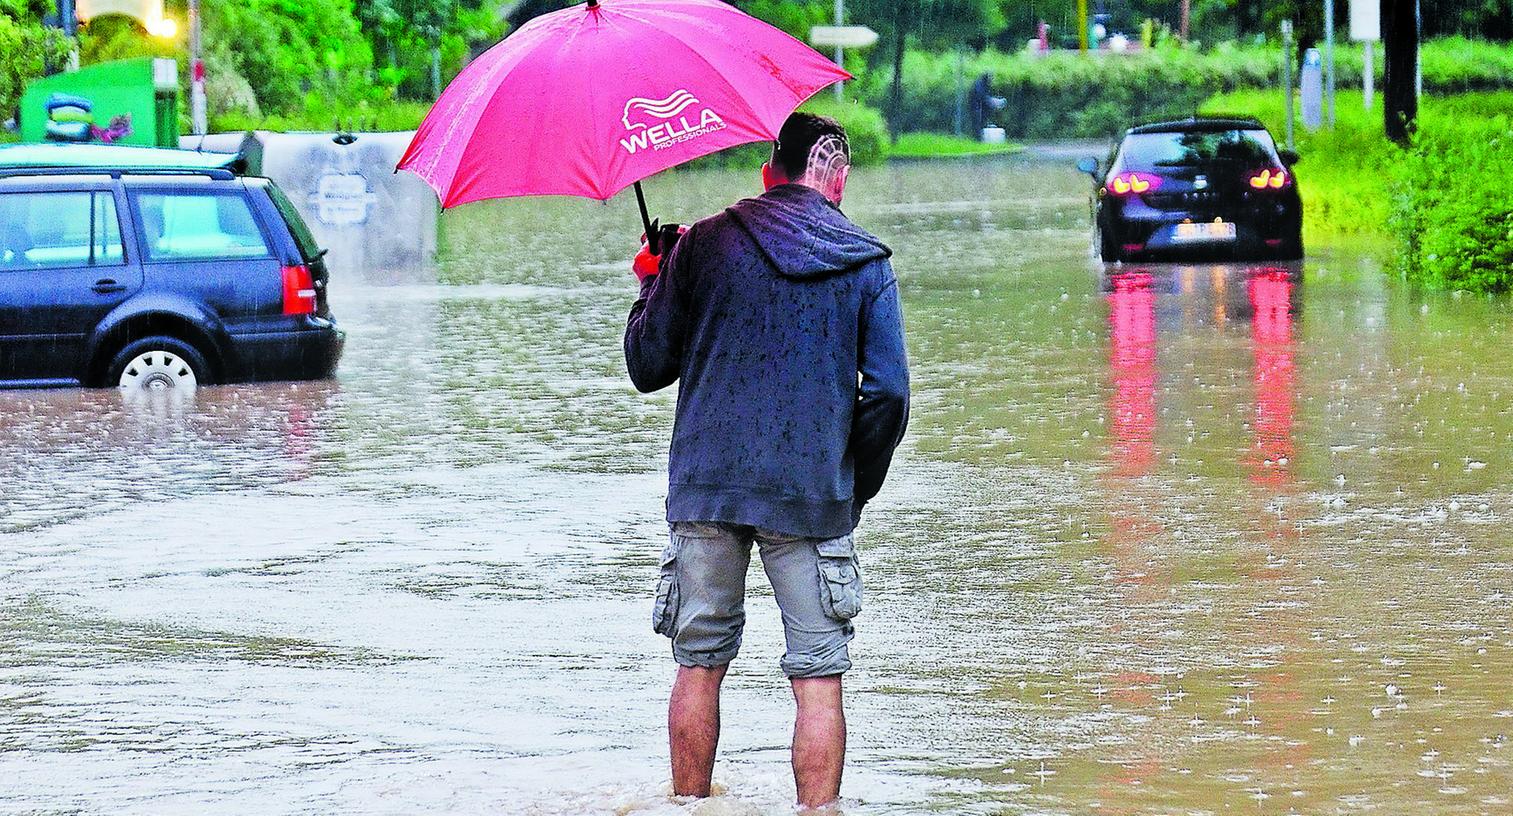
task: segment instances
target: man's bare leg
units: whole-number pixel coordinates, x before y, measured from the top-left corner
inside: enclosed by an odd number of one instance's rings
[[[674,793],[680,796],[706,797],[710,795],[712,776],[720,730],[719,697],[721,684],[728,667],[709,668],[680,666],[673,688],[669,705],[668,724]]]
[[[846,740],[846,726],[842,702],[841,675],[820,678],[795,678],[791,681],[797,706],[792,752],[792,761],[797,790],[798,804],[804,808],[816,808],[833,803],[838,798],[843,769]]]

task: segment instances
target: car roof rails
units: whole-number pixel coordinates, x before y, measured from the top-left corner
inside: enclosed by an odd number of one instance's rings
[[[203,175],[218,179],[234,178],[244,158],[239,153],[216,153],[160,148],[94,144],[51,144],[0,145],[0,176],[7,177],[45,175],[80,175],[105,174],[118,178],[122,175]]]
[[[216,180],[233,180],[238,176],[230,170],[222,168],[166,168],[136,167],[87,167],[65,166],[0,166],[0,178],[13,178],[43,176],[78,176],[105,175],[118,179],[126,175],[143,176],[203,176]]]

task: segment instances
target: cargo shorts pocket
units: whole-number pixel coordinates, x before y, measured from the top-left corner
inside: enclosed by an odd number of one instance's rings
[[[676,569],[679,544],[676,537],[664,549],[660,562],[660,573],[652,616],[653,630],[659,634],[673,638],[680,602],[680,595]]]
[[[852,619],[860,613],[862,602],[862,582],[852,536],[848,535],[843,537],[817,541],[818,565],[820,577],[821,601],[824,612],[832,618],[843,621]]]

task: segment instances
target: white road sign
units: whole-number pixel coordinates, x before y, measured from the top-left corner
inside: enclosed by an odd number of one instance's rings
[[[874,45],[879,39],[878,33],[866,26],[815,26],[811,28],[810,43],[816,46],[830,46],[846,48],[864,48]]]
[[[1380,27],[1380,3],[1376,0],[1350,0],[1350,39],[1358,42],[1367,41],[1375,42],[1381,39]]]

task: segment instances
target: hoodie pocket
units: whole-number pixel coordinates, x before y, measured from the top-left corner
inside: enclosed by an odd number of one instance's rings
[[[855,554],[853,536],[847,536],[819,541],[817,547],[822,607],[827,615],[837,620],[847,621],[860,614],[862,603],[862,585],[859,563]]]
[[[663,552],[660,562],[660,573],[652,617],[653,630],[657,633],[670,637],[674,635],[678,611],[680,604],[680,595],[677,577],[677,560],[679,549],[678,536],[674,536]]]

